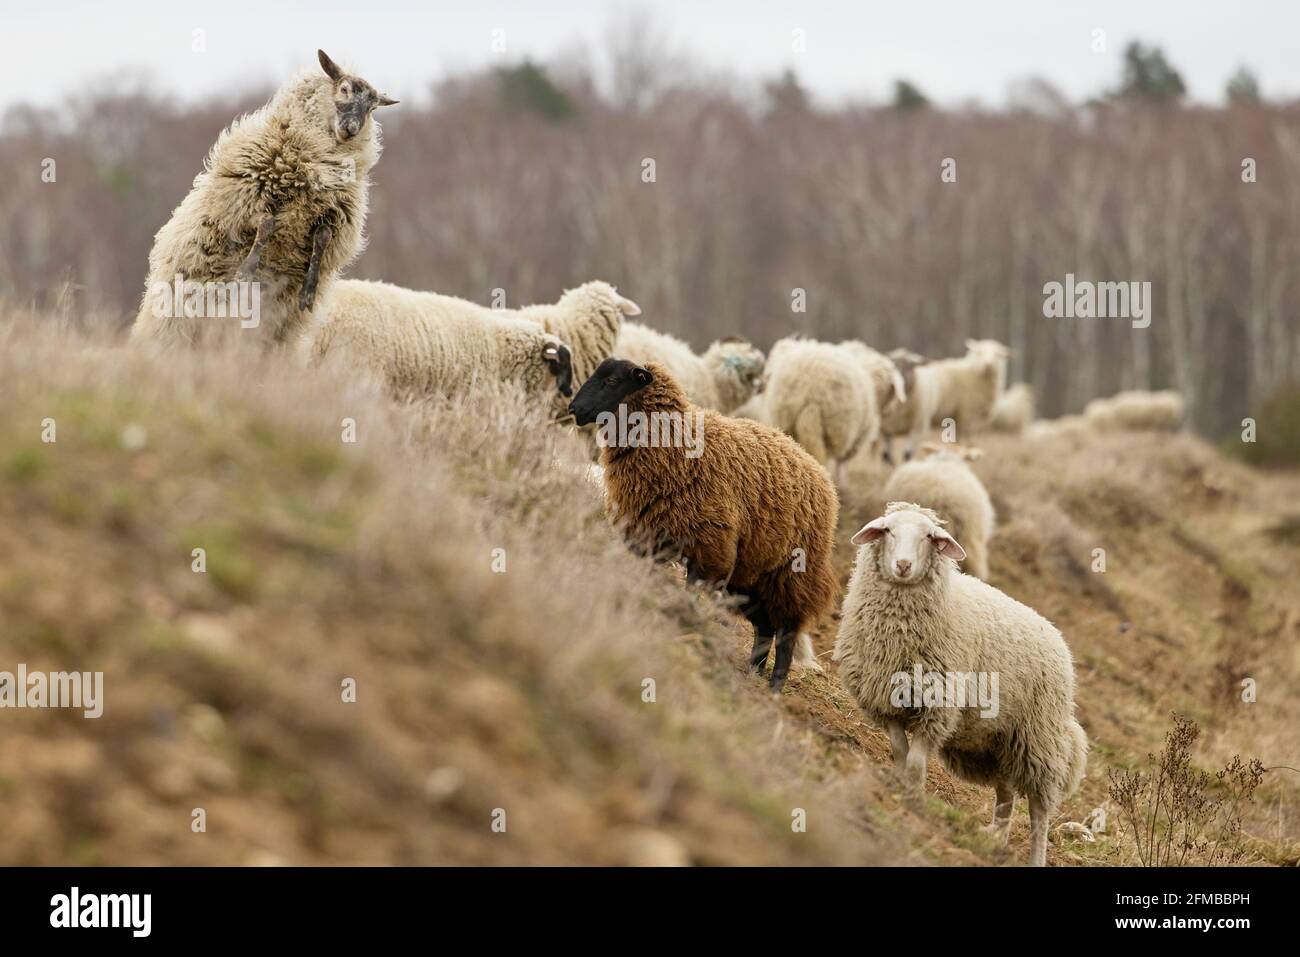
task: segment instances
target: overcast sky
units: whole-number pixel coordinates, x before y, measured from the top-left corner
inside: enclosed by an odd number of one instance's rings
[[[629,10],[646,10],[672,43],[711,71],[750,82],[792,66],[820,103],[887,98],[895,77],[907,77],[938,102],[953,104],[975,99],[994,107],[1005,102],[1009,82],[1031,75],[1045,77],[1076,102],[1115,84],[1121,51],[1132,37],[1158,44],[1181,72],[1194,100],[1220,102],[1227,77],[1242,63],[1253,68],[1267,97],[1300,95],[1300,56],[1296,55],[1300,5],[1290,0],[934,0],[807,2],[768,0],[657,0],[644,6],[616,0],[481,0],[452,3],[385,0],[370,2],[247,0],[143,0],[127,3],[62,0],[0,0],[4,68],[0,107],[26,101],[49,106],[115,72],[137,73],[184,99],[251,85],[273,85],[298,68],[314,65],[314,50],[320,46],[394,97],[413,100],[425,96],[431,80],[450,72],[526,57],[544,61],[586,58],[598,70],[609,26]],[[1105,30],[1105,51],[1093,52],[1094,30]],[[793,50],[797,29],[807,38],[804,52]],[[493,38],[505,38],[506,54],[493,53]],[[196,36],[201,36],[205,50],[195,52]]]

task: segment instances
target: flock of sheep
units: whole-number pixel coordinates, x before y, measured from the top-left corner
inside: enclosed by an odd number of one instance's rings
[[[1016,432],[1177,427],[1184,410],[1177,394],[1127,393],[1091,404],[1082,416],[1035,424],[1032,389],[1006,385],[1008,348],[991,340],[969,341],[965,356],[930,361],[905,349],[883,354],[855,340],[833,344],[796,336],[778,341],[767,356],[740,337],[715,342],[701,356],[680,340],[632,320],[641,309],[606,282],[587,282],[553,303],[506,310],[378,282],[338,278],[363,247],[370,172],[381,152],[373,110],[394,102],[320,52],[321,73],[303,74],[221,134],[187,197],[157,234],[144,301],[132,331],[132,342],[157,347],[206,344],[231,335],[289,349],[311,367],[334,358],[379,376],[398,397],[454,396],[481,380],[513,383],[557,418],[587,427],[616,412],[699,417],[703,440],[697,457],[661,443],[601,443],[598,476],[609,515],[635,549],[680,560],[692,578],[730,593],[755,632],[751,664],[761,671],[775,646],[771,686],[779,692],[792,665],[818,668],[807,633],[833,608],[840,586],[832,559],[845,466],[859,455],[895,462],[894,440],[904,442],[903,458],[885,484],[887,510],[855,533],[856,564],[843,601],[834,653],[840,679],[867,717],[887,731],[896,761],[911,786],[923,789],[927,757],[936,753],[956,775],[995,788],[994,829],[1007,834],[1014,799],[1026,795],[1031,819],[1030,864],[1044,865],[1050,818],[1083,777],[1088,741],[1075,718],[1073,660],[1060,632],[1037,613],[986,583],[995,509],[969,462],[978,452],[952,444],[985,428]],[[153,291],[179,274],[199,284],[255,281],[272,292],[256,329],[208,316],[167,314]],[[899,675],[995,675],[999,699],[992,711],[898,700]],[[936,426],[944,443],[919,445]]]

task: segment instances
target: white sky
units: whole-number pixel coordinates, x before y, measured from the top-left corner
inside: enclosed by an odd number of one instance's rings
[[[106,76],[125,71],[143,74],[184,100],[256,84],[275,85],[297,68],[314,65],[314,51],[320,46],[390,95],[419,100],[432,80],[449,72],[503,61],[491,48],[492,30],[505,30],[508,61],[527,56],[543,61],[572,57],[584,50],[598,67],[608,26],[629,9],[645,9],[674,44],[709,70],[750,82],[792,66],[819,102],[887,98],[895,77],[907,77],[938,102],[953,104],[975,99],[992,106],[1004,104],[1009,81],[1032,75],[1044,76],[1076,102],[1116,84],[1122,46],[1132,37],[1161,46],[1198,101],[1220,102],[1227,77],[1241,64],[1250,65],[1270,98],[1300,95],[1300,56],[1296,56],[1300,5],[1287,0],[847,0],[838,3],[780,0],[659,0],[639,6],[622,0],[465,0],[458,2],[302,0],[142,0],[126,3],[67,0],[0,0],[0,109],[21,101],[50,105]],[[807,51],[792,53],[793,30],[806,30]],[[1106,52],[1091,50],[1095,28],[1106,30]],[[205,30],[206,53],[192,51],[193,30]]]

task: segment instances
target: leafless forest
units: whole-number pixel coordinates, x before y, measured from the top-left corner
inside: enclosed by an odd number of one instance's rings
[[[500,287],[511,304],[553,298],[562,288],[596,276],[616,283],[644,307],[647,320],[703,346],[714,337],[742,331],[763,347],[793,331],[826,338],[857,336],[883,349],[904,345],[934,356],[957,352],[968,335],[1000,337],[1016,349],[1011,378],[1032,381],[1044,415],[1078,410],[1087,399],[1123,388],[1176,387],[1188,396],[1195,426],[1213,437],[1230,431],[1300,367],[1300,109],[1245,103],[1223,109],[1114,102],[1071,108],[1039,86],[1016,107],[998,112],[810,105],[790,77],[755,94],[703,78],[648,84],[633,76],[604,96],[579,70],[559,73],[540,100],[517,70],[443,80],[425,105],[403,104],[384,117],[385,151],[374,178],[368,249],[353,273],[486,301]],[[217,132],[237,114],[261,104],[269,91],[182,108],[144,88],[99,89],[57,111],[12,108],[0,127],[0,163],[7,172],[0,200],[0,296],[46,309],[71,294],[70,313],[124,329],[141,292],[152,235],[185,194]],[[1126,319],[1044,319],[1043,286],[1071,274],[1101,281],[1151,281],[1154,297],[1151,328],[1134,330]],[[41,178],[46,157],[57,161],[56,183]],[[941,181],[941,164],[956,161],[956,182]],[[791,309],[797,289],[806,292],[806,313]]]

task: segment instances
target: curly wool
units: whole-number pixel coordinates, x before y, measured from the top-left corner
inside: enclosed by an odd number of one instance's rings
[[[567,290],[556,303],[526,306],[514,311],[521,317],[535,322],[567,344],[571,354],[575,389],[585,382],[600,363],[614,354],[614,348],[626,315],[639,314],[640,310],[634,303],[619,295],[614,287],[604,281],[590,281],[574,289]]]
[[[554,373],[540,357],[545,344],[562,345],[559,339],[516,313],[492,309],[450,296],[415,291],[382,282],[342,279],[331,288],[303,342],[309,364],[318,365],[332,356],[380,375],[395,394],[405,396],[452,396],[465,393],[476,380],[514,382],[539,399],[563,404]]]
[[[881,542],[860,546],[842,613],[835,649],[841,681],[869,719],[882,725],[891,720],[935,743],[945,764],[958,776],[977,784],[995,785],[1001,781],[1055,809],[1080,783],[1086,766],[1087,740],[1074,715],[1074,670],[1070,651],[1059,631],[1037,612],[972,576],[959,574],[952,560],[937,553],[920,582],[905,586],[894,585],[880,569]],[[981,717],[975,709],[947,707],[897,708],[891,700],[895,674],[910,673],[918,663],[924,672],[999,674],[999,697],[996,717]],[[893,502],[887,514],[909,510],[924,516],[928,512],[913,504]]]
[[[770,423],[790,435],[825,467],[852,459],[862,447],[874,445],[880,436],[881,410],[892,399],[898,374],[892,362],[885,356],[854,340],[833,344],[793,336],[776,342],[769,356],[765,378],[765,412]]]
[[[788,437],[769,427],[694,407],[663,365],[648,363],[654,381],[626,398],[628,412],[703,414],[702,455],[688,459],[679,447],[604,447],[601,456],[610,517],[624,527],[629,539],[679,550],[697,577],[728,583],[730,590],[753,595],[767,604],[773,619],[798,633],[831,608],[838,586],[831,560],[839,505],[835,490],[816,461]],[[803,570],[796,570],[795,549],[802,549]]]
[[[614,352],[620,357],[642,365],[657,361],[676,379],[692,404],[730,414],[750,399],[762,373],[765,359],[762,352],[743,340],[725,340],[714,342],[703,355],[698,355],[682,340],[635,322],[624,322]]]
[[[886,501],[914,502],[933,511],[947,523],[949,530],[965,549],[964,570],[985,581],[989,578],[988,558],[990,541],[995,525],[995,511],[987,491],[968,463],[958,454],[945,450],[920,460],[902,465],[892,473],[883,491]]]
[[[369,174],[382,152],[379,125],[372,116],[357,136],[340,144],[332,128],[334,112],[332,80],[323,74],[310,72],[289,82],[263,107],[234,121],[217,139],[189,193],[155,237],[145,295],[132,331],[132,339],[165,345],[198,344],[237,333],[267,346],[292,341],[307,319],[297,303],[310,261],[314,228],[322,224],[331,228],[334,235],[323,251],[317,297],[365,247],[364,223],[368,207]],[[195,282],[230,282],[251,247],[260,222],[273,214],[277,224],[261,257],[265,268],[257,275],[260,285],[260,325],[243,331],[236,319],[161,317],[152,291],[156,284],[170,287],[178,275]]]

